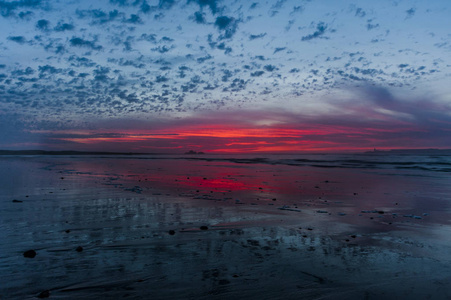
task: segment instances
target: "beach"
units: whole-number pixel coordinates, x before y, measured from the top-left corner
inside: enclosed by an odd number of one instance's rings
[[[451,214],[451,157],[443,155],[343,155],[260,156],[256,155],[165,155],[109,155],[0,155],[0,283],[0,299],[142,299],[451,299]],[[35,250],[35,257],[25,257],[24,252]]]

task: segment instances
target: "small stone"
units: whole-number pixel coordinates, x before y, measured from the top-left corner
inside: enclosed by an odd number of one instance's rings
[[[24,257],[29,258],[33,258],[37,255],[36,254],[35,250],[28,250],[24,252],[23,255]]]
[[[22,203],[23,201],[15,199],[11,201],[14,203]]]
[[[41,298],[49,298],[50,296],[50,291],[48,290],[44,290],[46,291],[43,291],[36,297]]]
[[[82,252],[83,251],[83,247],[82,246],[78,246],[76,249],[77,252]]]
[[[67,233],[70,233],[70,230],[68,229],[64,231]]]
[[[168,234],[169,232],[169,235],[175,235],[175,231],[173,230],[169,230]]]
[[[208,227],[206,226],[200,226],[200,229],[203,230],[208,230]]]

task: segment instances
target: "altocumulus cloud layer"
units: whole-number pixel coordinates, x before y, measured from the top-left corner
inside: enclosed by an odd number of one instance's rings
[[[0,1],[0,109],[1,147],[52,146],[72,139],[61,135],[63,131],[110,129],[109,137],[123,138],[123,134],[115,135],[123,122],[137,121],[136,130],[149,130],[166,125],[172,135],[179,129],[167,119],[188,120],[192,124],[206,119],[201,116],[212,111],[222,112],[215,122],[227,125],[237,109],[246,120],[245,111],[251,111],[253,127],[272,126],[284,124],[294,127],[336,126],[390,128],[393,124],[435,137],[430,146],[451,146],[443,141],[451,126],[450,105],[451,36],[449,32],[451,5],[448,0],[420,1],[315,1],[311,0],[237,1],[203,0],[116,0],[90,1],[24,0]],[[61,132],[49,139],[51,130]],[[88,135],[99,137],[99,132]]]

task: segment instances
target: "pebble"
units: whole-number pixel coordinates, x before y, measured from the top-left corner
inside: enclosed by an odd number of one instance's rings
[[[79,246],[76,248],[77,253],[78,252],[82,252],[83,251],[83,247]]]
[[[48,290],[44,290],[46,291],[43,291],[36,297],[41,298],[49,298],[50,296],[50,291]]]
[[[24,252],[23,255],[24,257],[29,258],[33,258],[37,255],[36,254],[35,250],[28,250]]]
[[[200,229],[203,230],[208,230],[208,227],[206,226],[200,226]]]

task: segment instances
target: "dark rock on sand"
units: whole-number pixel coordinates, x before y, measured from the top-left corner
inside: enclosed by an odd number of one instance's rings
[[[23,201],[15,199],[11,201],[14,203],[22,203]]]
[[[200,229],[203,230],[208,230],[208,227],[206,226],[200,226]]]
[[[82,246],[78,246],[75,250],[78,252],[82,252],[83,251],[83,247]]]
[[[50,291],[48,290],[44,290],[46,291],[43,291],[36,297],[41,298],[49,298],[50,296]]]
[[[168,234],[169,232],[169,235],[175,235],[175,231],[173,230],[169,230]]]
[[[24,257],[29,258],[33,258],[37,255],[36,254],[35,250],[28,250],[24,252],[23,255]]]

